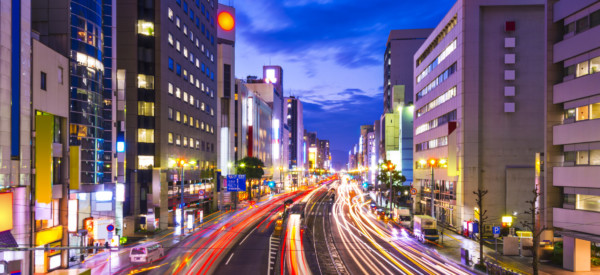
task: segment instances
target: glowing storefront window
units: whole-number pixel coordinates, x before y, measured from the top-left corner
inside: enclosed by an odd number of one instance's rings
[[[600,196],[588,195],[582,195],[578,194],[577,196],[576,194],[576,209],[579,210],[591,211],[600,212]]]

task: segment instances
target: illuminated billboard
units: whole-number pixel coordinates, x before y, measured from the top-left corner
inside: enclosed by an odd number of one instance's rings
[[[10,230],[13,228],[13,193],[0,193],[0,209],[3,209],[0,212],[0,226],[0,232]]]

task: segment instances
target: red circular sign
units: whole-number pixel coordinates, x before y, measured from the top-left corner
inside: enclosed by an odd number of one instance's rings
[[[234,28],[235,24],[235,21],[233,17],[229,12],[225,11],[224,11],[220,13],[219,12],[217,19],[219,25],[222,29],[226,31],[230,31]]]
[[[107,231],[111,232],[115,229],[114,226],[115,225],[109,224],[107,227]]]
[[[417,189],[415,188],[411,188],[410,191],[411,195],[416,195],[417,193]]]

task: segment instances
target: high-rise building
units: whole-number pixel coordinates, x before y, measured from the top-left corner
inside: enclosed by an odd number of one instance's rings
[[[214,1],[148,1],[125,0],[117,2],[117,10],[127,11],[117,15],[117,51],[119,56],[117,68],[124,71],[127,109],[126,127],[127,167],[127,194],[124,209],[125,215],[131,217],[127,222],[135,223],[127,228],[152,227],[156,224],[163,228],[178,221],[169,209],[182,208],[179,196],[168,197],[168,193],[180,194],[182,182],[187,193],[184,204],[199,203],[205,211],[209,210],[208,199],[199,198],[197,191],[204,190],[206,194],[212,194],[214,173],[219,148],[217,142],[217,101],[215,97],[217,85],[217,31],[215,19],[218,4]]]
[[[401,102],[408,106],[413,102],[413,56],[416,51],[430,34],[433,29],[403,29],[399,30],[391,30],[386,45],[386,49],[384,55],[384,81],[383,85],[384,89],[384,113],[389,113],[394,112],[393,103],[399,101],[394,94],[393,89],[394,85],[405,85],[405,89]]]
[[[329,144],[329,140],[320,139],[319,141],[318,139],[318,145],[317,149],[318,153],[317,158],[317,168],[323,170],[329,170],[331,167],[331,160]]]
[[[516,223],[526,218],[527,203],[534,187],[534,173],[535,153],[542,151],[544,134],[543,119],[544,102],[539,99],[543,97],[544,73],[544,52],[539,50],[544,47],[544,0],[529,0],[516,2],[498,1],[479,2],[458,0],[414,55],[414,101],[415,106],[414,131],[414,182],[421,197],[416,199],[419,212],[432,214],[432,196],[435,206],[433,211],[438,218],[444,217],[446,222],[458,227],[465,221],[479,218],[474,191],[481,189],[489,192],[484,201],[484,208],[491,219],[487,223],[501,223],[501,217],[507,215],[514,216]],[[429,159],[446,160],[436,162],[433,168],[427,165]]]
[[[600,240],[600,228],[597,223],[600,219],[600,186],[598,182],[600,175],[600,116],[600,42],[600,1],[562,1],[554,0],[546,2],[546,49],[541,52],[546,53],[545,67],[546,73],[545,85],[546,91],[545,102],[545,129],[540,130],[545,134],[544,154],[540,159],[539,165],[541,177],[536,182],[540,183],[540,208],[542,227],[549,228],[563,237],[563,268],[577,272],[590,271],[591,246]],[[548,233],[541,240],[551,239],[554,234]],[[519,48],[522,37],[516,37],[516,44]],[[530,91],[516,88],[518,93],[526,93]],[[517,22],[516,29],[522,27]]]
[[[306,146],[304,142],[304,131],[303,108],[302,102],[297,98],[292,96],[285,98],[285,104],[284,109],[286,114],[285,116],[289,130],[289,163],[288,168],[290,171],[291,177],[291,181],[294,186],[297,186],[298,182],[302,181],[302,171],[305,166],[305,152]]]
[[[122,200],[124,177],[124,105],[124,90],[118,93],[116,62],[115,16],[116,11],[115,0],[96,0],[88,1],[78,0],[62,1],[36,0],[32,2],[31,18],[33,30],[39,34],[39,41],[60,54],[69,58],[69,64],[64,69],[64,81],[70,85],[68,136],[69,134],[69,155],[71,159],[69,163],[70,182],[68,200],[64,202],[64,209],[68,209],[70,216],[75,215],[79,222],[65,234],[70,244],[77,245],[102,245],[113,240],[106,234],[78,234],[78,230],[85,229],[85,223],[100,224],[115,224],[115,236],[123,236],[122,215]],[[79,252],[74,250],[67,256],[73,256]]]
[[[0,30],[2,34],[0,41],[0,46],[5,54],[0,55],[0,70],[2,77],[0,84],[0,111],[0,120],[4,121],[0,125],[0,163],[0,207],[3,213],[0,229],[1,247],[29,246],[31,242],[33,224],[30,207],[33,183],[31,151],[32,136],[31,127],[32,114],[31,105],[31,49],[31,4],[29,0],[21,1],[3,1],[0,7]],[[31,252],[2,250],[0,254],[0,258],[7,262],[8,269],[3,272],[20,271],[24,274],[30,274],[34,272],[31,268]]]

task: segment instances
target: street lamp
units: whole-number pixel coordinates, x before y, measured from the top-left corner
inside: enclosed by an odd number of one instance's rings
[[[389,180],[390,188],[389,186],[388,203],[388,208],[391,213],[392,194],[393,190],[392,189],[392,184],[393,182],[391,172],[394,171],[396,166],[392,162],[388,160],[388,161],[382,164],[382,168],[385,170],[387,170]]]

